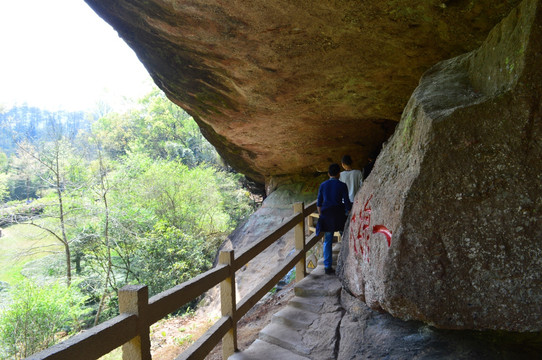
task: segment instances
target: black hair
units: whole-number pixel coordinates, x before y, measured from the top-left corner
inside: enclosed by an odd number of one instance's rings
[[[350,155],[344,155],[342,158],[342,163],[349,166],[352,165],[352,159]]]
[[[340,166],[338,164],[334,163],[330,165],[329,168],[328,172],[330,176],[335,176],[339,175],[340,171]]]

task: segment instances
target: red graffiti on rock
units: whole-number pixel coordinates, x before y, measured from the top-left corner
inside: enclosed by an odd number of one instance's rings
[[[373,234],[380,233],[384,234],[387,240],[388,247],[392,246],[391,245],[391,242],[392,232],[384,226],[382,225],[375,225],[373,228]]]
[[[383,234],[386,238],[388,247],[392,246],[391,245],[392,232],[388,228],[383,225],[375,225],[371,227],[371,214],[372,210],[370,204],[372,198],[372,194],[367,200],[358,214],[353,214],[351,218],[351,229],[349,237],[351,246],[353,248],[355,256],[359,257],[363,260],[370,261],[369,256],[370,250],[369,241],[372,234]]]

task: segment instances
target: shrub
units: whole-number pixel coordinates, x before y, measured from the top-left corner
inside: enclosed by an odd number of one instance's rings
[[[59,333],[66,334],[79,329],[78,320],[82,313],[82,306],[84,299],[75,285],[67,287],[59,282],[44,286],[40,286],[26,279],[15,287],[11,295],[13,301],[0,311],[0,358],[22,358],[51,346],[60,339]]]

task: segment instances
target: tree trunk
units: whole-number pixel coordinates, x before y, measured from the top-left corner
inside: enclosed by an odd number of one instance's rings
[[[104,204],[105,212],[104,239],[106,244],[107,254],[107,271],[104,291],[102,296],[100,302],[94,322],[95,327],[98,323],[108,291],[107,291],[112,273],[112,267],[111,250],[109,238],[109,211],[107,197],[107,189],[105,175],[106,177],[106,170],[104,166],[102,156],[100,151],[99,153],[100,175],[101,196]]]
[[[59,204],[59,215],[62,237],[62,241],[64,245],[66,257],[66,269],[67,285],[70,286],[72,277],[71,272],[71,256],[69,243],[67,238],[65,226],[64,208],[61,185],[60,167],[59,160],[60,154],[57,148],[56,157],[56,169],[55,173],[56,177],[56,187]]]

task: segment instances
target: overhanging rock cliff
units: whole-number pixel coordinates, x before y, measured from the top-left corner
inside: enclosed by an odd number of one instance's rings
[[[258,182],[279,185],[279,178],[325,171],[329,163],[349,152],[362,166],[368,156],[393,134],[378,160],[373,173],[358,194],[342,252],[341,267],[345,288],[372,306],[404,319],[417,319],[440,327],[526,331],[542,331],[542,275],[539,270],[542,264],[542,153],[541,144],[542,48],[541,11],[539,1],[527,0],[518,8],[519,0],[436,0],[314,1],[258,0],[250,1],[85,0],[132,47],[157,84],[170,99],[188,111],[200,125],[204,134],[232,166]]]
[[[348,290],[374,308],[381,308],[399,318],[420,320],[438,327],[461,329],[495,329],[515,331],[542,331],[542,319],[542,163],[542,3],[534,0],[526,0],[492,31],[479,50],[437,64],[424,75],[408,104],[395,133],[380,155],[371,174],[356,197],[349,229],[343,245],[341,263],[344,283]]]
[[[141,0],[85,0],[91,7],[117,30],[119,34],[134,50],[157,84],[172,100],[193,115],[205,135],[232,166],[260,183],[275,175],[307,174],[326,170],[330,161],[338,161],[344,153],[350,153],[362,166],[369,154],[391,135],[403,109],[423,72],[436,63],[479,47],[491,28],[501,20],[520,1],[516,0],[438,0],[424,1],[402,0],[351,1],[273,0],[234,1],[204,0],[193,1]]]

